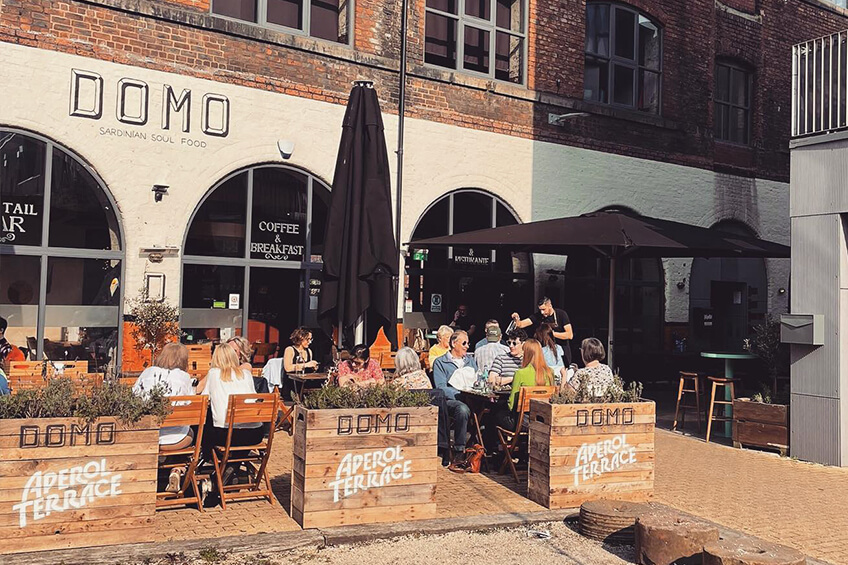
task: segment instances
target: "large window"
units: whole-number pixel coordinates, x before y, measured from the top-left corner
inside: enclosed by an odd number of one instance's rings
[[[272,28],[279,28],[285,31],[304,34],[309,36],[346,44],[350,41],[350,0],[212,0],[211,10],[215,14]]]
[[[717,62],[715,73],[714,118],[714,136],[716,140],[747,145],[750,141],[751,76],[745,69],[727,63]]]
[[[5,337],[31,360],[49,359],[54,362],[87,360],[92,372],[114,372],[118,369],[121,301],[123,290],[121,233],[115,207],[103,184],[82,161],[60,146],[37,136],[9,129],[0,129],[0,284],[0,314],[10,324]]]
[[[288,336],[299,324],[317,328],[317,301],[320,290],[324,233],[330,195],[328,187],[314,177],[294,169],[278,166],[260,166],[236,173],[223,180],[210,192],[196,211],[186,234],[182,269],[181,326],[188,342],[219,341],[237,335],[244,335],[262,351],[288,345]],[[316,342],[322,338],[321,332],[314,331]]]
[[[426,0],[425,40],[425,63],[486,76],[494,79],[521,84],[525,81],[526,0]]]
[[[592,2],[587,4],[586,21],[584,96],[585,100],[629,108],[659,115],[661,106],[662,30],[652,20],[630,8],[614,4]]]

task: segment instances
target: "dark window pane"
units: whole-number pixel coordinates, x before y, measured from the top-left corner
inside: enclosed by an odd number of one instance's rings
[[[33,360],[36,353],[35,348],[35,340],[38,317],[39,287],[40,281],[40,258],[34,256],[12,255],[0,255],[0,317],[5,318],[9,326],[5,334],[6,339],[12,344],[21,348],[29,348],[31,339]]]
[[[426,7],[446,12],[453,14],[457,14],[458,6],[457,0],[426,0]]]
[[[745,109],[733,108],[731,115],[731,140],[738,143],[747,144],[748,142],[748,113]]]
[[[521,83],[523,78],[523,39],[501,32],[496,32],[496,60],[495,79],[517,83]]]
[[[437,237],[448,235],[449,225],[449,197],[444,197],[436,203],[423,215],[415,229],[412,238],[413,240]],[[431,267],[443,267],[447,265],[447,251],[443,248],[435,248],[429,250],[428,259],[424,264]],[[418,265],[417,261],[414,265]]]
[[[267,22],[296,29],[303,29],[303,4],[302,0],[268,0],[267,15]]]
[[[654,113],[659,113],[660,74],[645,70],[640,70],[639,100],[638,109],[644,111]]]
[[[614,10],[615,16],[615,55],[624,58],[635,60],[635,36],[636,15],[632,12],[618,8]]]
[[[727,105],[716,103],[714,107],[714,135],[717,140],[728,140],[727,125]]]
[[[311,0],[310,36],[347,44],[348,38],[348,0]]]
[[[649,20],[643,16],[639,16],[639,64],[653,70],[659,70],[661,65],[660,34],[659,29]]]
[[[501,28],[513,31],[524,32],[524,4],[523,0],[497,0],[496,13],[496,25]]]
[[[224,339],[241,334],[242,309],[228,309],[228,302],[231,294],[238,294],[240,307],[244,306],[244,269],[240,267],[208,265],[183,264],[182,293],[181,329],[184,333],[184,340],[190,342],[200,342],[219,339]]]
[[[0,130],[0,243],[20,245],[41,245],[45,157],[45,144],[24,135]]]
[[[431,64],[454,69],[456,68],[457,48],[457,21],[452,18],[427,12],[425,22],[425,62]]]
[[[586,39],[586,52],[600,55],[605,57],[609,57],[609,39],[610,35],[609,14],[609,6],[605,4],[587,4]]]
[[[584,99],[604,103],[608,103],[608,81],[609,75],[607,62],[587,57],[585,62],[584,79]]]
[[[491,196],[477,192],[467,191],[462,191],[454,194],[453,234],[491,228],[493,220],[492,216],[494,200]],[[465,268],[472,268],[476,270],[487,270],[491,268],[491,254],[489,250],[464,247],[453,247],[453,265]]]
[[[257,17],[256,0],[212,0],[212,12],[216,14],[252,22],[257,22]]]
[[[115,211],[101,187],[86,169],[74,158],[54,148],[50,209],[49,246],[110,250],[120,250],[120,238]]]
[[[307,179],[305,175],[284,169],[268,167],[254,170],[253,204],[250,258],[283,261],[305,261],[307,194]]]
[[[119,304],[120,295],[121,267],[120,261],[114,260],[49,257],[47,264],[47,284],[46,305],[57,305],[114,306]]]
[[[312,256],[318,256],[323,255],[327,217],[329,208],[330,198],[330,191],[314,179],[313,184],[312,218],[311,253]]]
[[[728,102],[729,101],[730,81],[730,69],[727,65],[716,64],[716,91],[714,96],[714,100]]]
[[[218,187],[203,203],[193,219],[186,241],[185,254],[192,255],[235,257],[244,257],[247,189],[247,173],[243,173],[228,180]]]
[[[489,42],[490,32],[469,26],[465,26],[464,30],[464,56],[463,69],[485,73],[489,73]]]
[[[634,69],[627,67],[618,65],[614,65],[613,72],[613,102],[619,104],[633,106],[634,82]]]
[[[490,0],[466,0],[465,5],[465,13],[467,15],[487,20],[491,19],[490,8]]]
[[[748,74],[741,70],[733,68],[731,69],[730,86],[730,102],[736,105],[747,107],[748,105]]]

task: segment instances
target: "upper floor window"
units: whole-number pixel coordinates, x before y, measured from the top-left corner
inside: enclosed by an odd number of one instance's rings
[[[526,0],[426,0],[425,35],[425,62],[442,67],[479,74],[499,80],[520,84],[524,83],[526,38]]]
[[[592,101],[635,109],[656,114],[660,112],[662,57],[662,29],[647,17],[630,8],[614,3],[587,3],[586,22],[584,87],[584,100]]]
[[[299,32],[306,35],[345,44],[349,43],[349,0],[212,0],[212,13],[272,28],[279,28],[289,32]]]
[[[717,62],[715,68],[714,117],[714,136],[716,140],[748,145],[750,141],[751,76],[749,72],[742,68],[726,63]]]

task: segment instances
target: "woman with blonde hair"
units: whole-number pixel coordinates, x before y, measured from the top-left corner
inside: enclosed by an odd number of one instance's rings
[[[432,371],[436,359],[446,354],[450,348],[450,339],[454,332],[454,329],[446,325],[441,325],[436,333],[437,343],[431,347],[428,353],[428,364]]]
[[[251,374],[240,367],[239,359],[232,347],[225,345],[219,345],[215,350],[212,357],[212,367],[205,378],[205,386],[202,393],[209,396],[213,425],[210,436],[211,445],[223,445],[226,441],[228,425],[227,416],[230,395],[239,394],[254,394],[255,390]],[[263,432],[262,423],[235,424],[232,439],[232,445],[252,445],[262,440]]]
[[[253,375],[253,367],[251,362],[254,352],[253,347],[247,339],[241,336],[237,336],[227,340],[227,344],[235,351],[239,359],[240,364],[239,368]],[[266,393],[270,392],[268,381],[262,376],[252,376],[256,393]]]

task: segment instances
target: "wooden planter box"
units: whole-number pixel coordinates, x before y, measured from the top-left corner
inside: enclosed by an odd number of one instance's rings
[[[789,446],[789,406],[780,404],[766,404],[752,401],[746,398],[742,398],[733,400],[733,408],[732,438],[735,447],[750,446],[779,450],[782,455],[786,456]]]
[[[307,410],[298,406],[295,413],[291,499],[291,516],[304,528],[322,527],[380,522],[395,522],[436,517],[435,493],[438,467],[437,443],[438,407],[382,409],[355,409]]]
[[[649,499],[653,493],[655,404],[651,401],[632,403],[600,404],[551,404],[544,401],[532,400],[530,414],[528,490],[530,499],[550,509],[579,507],[583,502],[603,498],[622,500],[641,501]]]
[[[125,427],[114,418],[101,418],[89,424],[73,419],[18,419],[0,420],[0,554],[153,541],[154,530],[159,426],[154,417],[147,417],[130,427]]]

